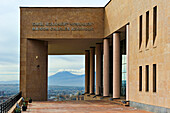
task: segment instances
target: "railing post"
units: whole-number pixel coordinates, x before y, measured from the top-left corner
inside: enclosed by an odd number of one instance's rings
[[[4,113],[4,104],[2,104],[2,113]]]
[[[2,105],[2,113],[3,113],[3,103]]]
[[[0,104],[0,113],[7,113],[14,104],[21,98],[22,94],[22,92],[19,92],[19,93],[10,98],[4,102]]]
[[[6,109],[7,111],[6,107],[7,109],[6,103],[5,101],[4,105],[4,109],[5,113],[6,113]]]
[[[2,104],[0,104],[0,113],[2,113]]]
[[[5,104],[3,104],[3,113],[4,113],[5,108]]]

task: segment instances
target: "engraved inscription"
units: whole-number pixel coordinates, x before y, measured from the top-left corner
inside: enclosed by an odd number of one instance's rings
[[[42,22],[35,22],[33,23],[32,24],[32,31],[94,31],[94,26],[93,28],[94,23],[89,23],[91,22],[87,23],[73,23],[63,22],[59,23],[53,22],[44,22],[46,23]]]

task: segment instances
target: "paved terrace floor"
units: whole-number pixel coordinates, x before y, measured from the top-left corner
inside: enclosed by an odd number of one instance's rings
[[[129,107],[125,107],[120,105],[113,104],[112,102],[106,101],[69,101],[53,102],[48,101],[44,102],[34,102],[29,104],[28,107],[27,111],[22,113],[149,113],[151,112],[136,109],[136,108]]]

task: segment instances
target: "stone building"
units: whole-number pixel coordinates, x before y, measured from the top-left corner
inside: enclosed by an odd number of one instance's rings
[[[130,101],[130,106],[138,107],[152,111],[157,110],[161,112],[168,111],[170,107],[170,52],[169,25],[170,22],[169,17],[169,0],[112,0],[104,7],[58,7],[20,7],[20,91],[22,91],[24,97],[31,97],[35,100],[39,101],[43,101],[47,100],[47,91],[48,55],[85,55],[85,94],[98,95],[105,97],[110,96],[115,99],[120,98],[120,96],[125,96],[127,101]],[[95,82],[95,71],[96,73],[96,85]],[[95,68],[95,62],[96,64],[96,71]],[[96,62],[95,59],[95,54],[96,56]]]

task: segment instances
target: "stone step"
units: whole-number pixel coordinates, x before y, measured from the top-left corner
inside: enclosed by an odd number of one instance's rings
[[[85,95],[85,100],[101,100],[113,102],[115,104],[126,106],[129,106],[129,102],[126,101],[124,97],[122,97],[119,99],[114,99],[111,97],[106,97],[93,95],[85,94],[84,97]]]

